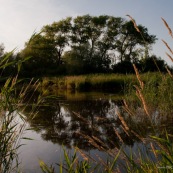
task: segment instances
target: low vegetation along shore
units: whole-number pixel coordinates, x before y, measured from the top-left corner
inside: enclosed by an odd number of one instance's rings
[[[68,76],[60,77],[45,77],[40,79],[41,83],[40,84],[40,91],[42,90],[43,92],[48,93],[54,94],[60,91],[64,90],[74,92],[84,92],[88,91],[92,92],[92,91],[116,93],[121,93],[127,95],[129,91],[134,89],[134,86],[138,84],[138,81],[135,74],[126,74],[128,75],[120,74],[91,74],[89,75]],[[141,75],[141,78],[147,86],[152,86],[156,89],[163,82],[161,74],[156,72],[154,73],[149,72]],[[171,77],[167,74],[163,74],[164,78],[167,79]]]
[[[55,88],[60,90],[62,89],[74,91],[92,91],[96,90],[105,91],[111,91],[109,92],[115,91],[119,92],[123,90],[124,86],[124,85],[136,80],[135,77],[135,75],[127,75],[109,74],[93,74],[89,75],[86,75],[72,76],[58,77],[48,78],[43,78],[42,81],[42,87],[48,88],[46,87]]]

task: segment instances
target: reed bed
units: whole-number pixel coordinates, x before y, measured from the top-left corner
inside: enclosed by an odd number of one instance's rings
[[[23,144],[20,142],[23,137],[23,133],[25,129],[26,122],[24,117],[20,110],[21,106],[25,109],[30,100],[33,95],[33,92],[28,98],[28,93],[31,87],[33,87],[35,92],[36,91],[39,85],[39,81],[33,82],[33,78],[29,83],[27,81],[27,85],[23,85],[24,81],[20,79],[18,79],[18,77],[20,70],[20,66],[19,64],[17,74],[10,77],[6,78],[6,80],[1,83],[0,92],[0,171],[1,173],[5,173],[20,172],[20,160],[18,160],[18,150]],[[0,69],[4,69],[5,68],[9,65],[14,65],[12,64],[16,62],[10,63],[8,65],[8,60],[12,52],[1,58],[0,65]],[[25,103],[25,107],[23,104],[24,100],[28,100]],[[32,109],[32,114],[34,111],[34,109]],[[35,108],[34,105],[33,108]]]

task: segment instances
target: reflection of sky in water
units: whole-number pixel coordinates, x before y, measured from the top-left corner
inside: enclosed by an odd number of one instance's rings
[[[117,117],[118,119],[117,112],[121,111],[120,110],[116,103],[112,102],[112,101],[110,98],[109,101],[110,106],[107,112],[106,113],[106,117],[109,118],[114,118],[116,121]]]
[[[59,161],[60,157],[60,153],[62,153],[62,149],[59,145],[53,144],[54,143],[48,141],[44,141],[39,134],[33,131],[29,131],[23,136],[34,139],[32,140],[22,140],[21,143],[23,144],[27,144],[20,147],[19,152],[20,153],[19,157],[21,161],[22,170],[25,172],[30,173],[41,173],[41,169],[39,167],[39,159],[43,160],[46,163],[50,164],[54,163],[58,158]],[[63,153],[61,156],[63,157]]]
[[[63,107],[63,104],[60,109],[61,112],[65,121],[68,122],[72,121],[71,120],[70,112],[66,109]]]
[[[44,141],[39,134],[31,130],[31,131],[26,132],[24,136],[30,138],[34,139],[32,140],[21,140],[21,144],[26,144],[19,148],[19,161],[21,161],[21,170],[27,173],[42,173],[42,172],[39,166],[39,161],[40,159],[44,161],[48,166],[52,165],[55,167],[55,171],[59,172],[59,168],[56,164],[56,163],[60,163],[65,160],[64,159],[63,150],[61,146],[57,144],[53,144],[52,142],[48,141]],[[98,156],[102,158],[107,158],[107,154],[104,154],[104,153],[97,150],[91,150],[87,153],[93,158],[98,160]],[[75,151],[67,149],[68,153],[72,153]],[[79,158],[80,159],[81,155]]]

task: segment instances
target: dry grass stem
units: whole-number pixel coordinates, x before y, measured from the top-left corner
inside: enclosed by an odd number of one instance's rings
[[[173,38],[173,34],[171,29],[165,20],[161,17],[161,18],[164,23],[164,24],[168,30],[170,35],[171,35],[172,39]]]
[[[109,149],[101,140],[94,136],[92,136],[93,139],[101,144],[104,148]]]
[[[79,114],[75,112],[72,113],[75,115],[81,120],[87,124],[89,124],[89,122],[83,117]]]
[[[92,157],[88,154],[85,154],[82,150],[77,147],[74,148],[80,153],[83,158],[83,159],[88,161],[91,160],[96,163],[98,162]]]
[[[168,68],[167,66],[165,67],[167,71],[171,78],[173,78],[173,76],[171,72]]]
[[[114,127],[114,131],[118,138],[123,144],[124,142],[123,140],[116,129]]]
[[[142,101],[137,90],[136,91],[136,95],[141,102],[142,102]]]
[[[141,89],[145,88],[144,87],[144,84],[140,77],[137,67],[136,67],[134,63],[133,65],[137,79],[138,79]]]
[[[128,135],[126,136],[129,136],[130,138],[130,136],[127,130],[122,126],[123,131]]]
[[[140,31],[135,21],[130,15],[125,15],[128,16],[130,18],[133,23],[136,30],[136,31],[140,33]]]
[[[150,142],[150,144],[152,151],[153,152],[155,157],[158,158],[158,156],[155,149],[152,142],[151,144]]]
[[[34,78],[32,78],[29,83],[25,89],[21,94],[23,95],[21,96],[25,95],[32,83],[33,79]]]
[[[142,137],[132,130],[131,131],[132,135],[133,134],[144,143],[144,139]]]
[[[96,154],[96,156],[99,160],[102,165],[106,168],[107,168],[107,164],[100,156]]]
[[[95,120],[98,121],[105,121],[107,119],[105,118],[99,117],[95,117]]]
[[[166,46],[171,53],[172,55],[173,53],[172,49],[171,49],[166,41],[162,40],[162,41]]]
[[[149,117],[150,117],[149,113],[146,102],[142,93],[141,94],[141,90],[137,87],[139,86],[135,86],[137,94],[137,95],[140,99],[142,102],[144,110],[148,116]]]
[[[171,55],[169,55],[166,51],[166,54],[173,63],[173,59]]]
[[[18,75],[15,75],[17,76],[13,78],[11,87],[13,88],[15,84],[16,84],[18,79]]]
[[[134,113],[132,112],[127,104],[126,100],[123,100],[124,105],[124,109],[129,115],[134,116]]]
[[[155,59],[153,58],[152,58],[155,65],[156,65],[157,69],[162,76],[162,72],[161,72],[159,67]]]
[[[120,149],[116,147],[112,149],[109,149],[107,152],[110,156],[114,158],[119,152]],[[123,157],[122,156],[122,154],[121,152],[119,156]]]
[[[98,145],[92,138],[87,135],[85,135],[79,132],[75,132],[78,134],[81,136],[82,136],[86,139],[87,139],[89,143],[98,149],[104,151],[104,148],[103,147]]]
[[[118,111],[116,113],[118,116],[121,122],[125,129],[126,130],[127,130],[128,132],[129,128],[124,119]]]
[[[77,147],[74,148],[80,153],[80,154],[84,160],[88,161],[89,160],[88,156]]]

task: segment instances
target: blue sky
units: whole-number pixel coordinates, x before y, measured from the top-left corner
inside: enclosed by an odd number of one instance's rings
[[[8,0],[0,0],[0,43],[4,43],[7,52],[17,47],[18,50],[22,49],[25,43],[30,37],[34,31],[38,31],[45,25],[60,20],[69,16],[74,16],[87,14],[94,15],[112,15],[116,17],[120,17],[127,18],[126,15],[129,14],[135,19],[137,24],[141,24],[148,28],[150,34],[156,35],[159,40],[157,42],[153,47],[151,54],[155,54],[162,57],[165,60],[171,65],[170,61],[165,54],[167,50],[161,40],[162,39],[168,42],[171,47],[173,47],[173,41],[169,35],[167,30],[162,22],[161,17],[162,17],[168,22],[169,26],[173,29],[173,21],[172,17],[173,13],[173,0],[72,0]]]

